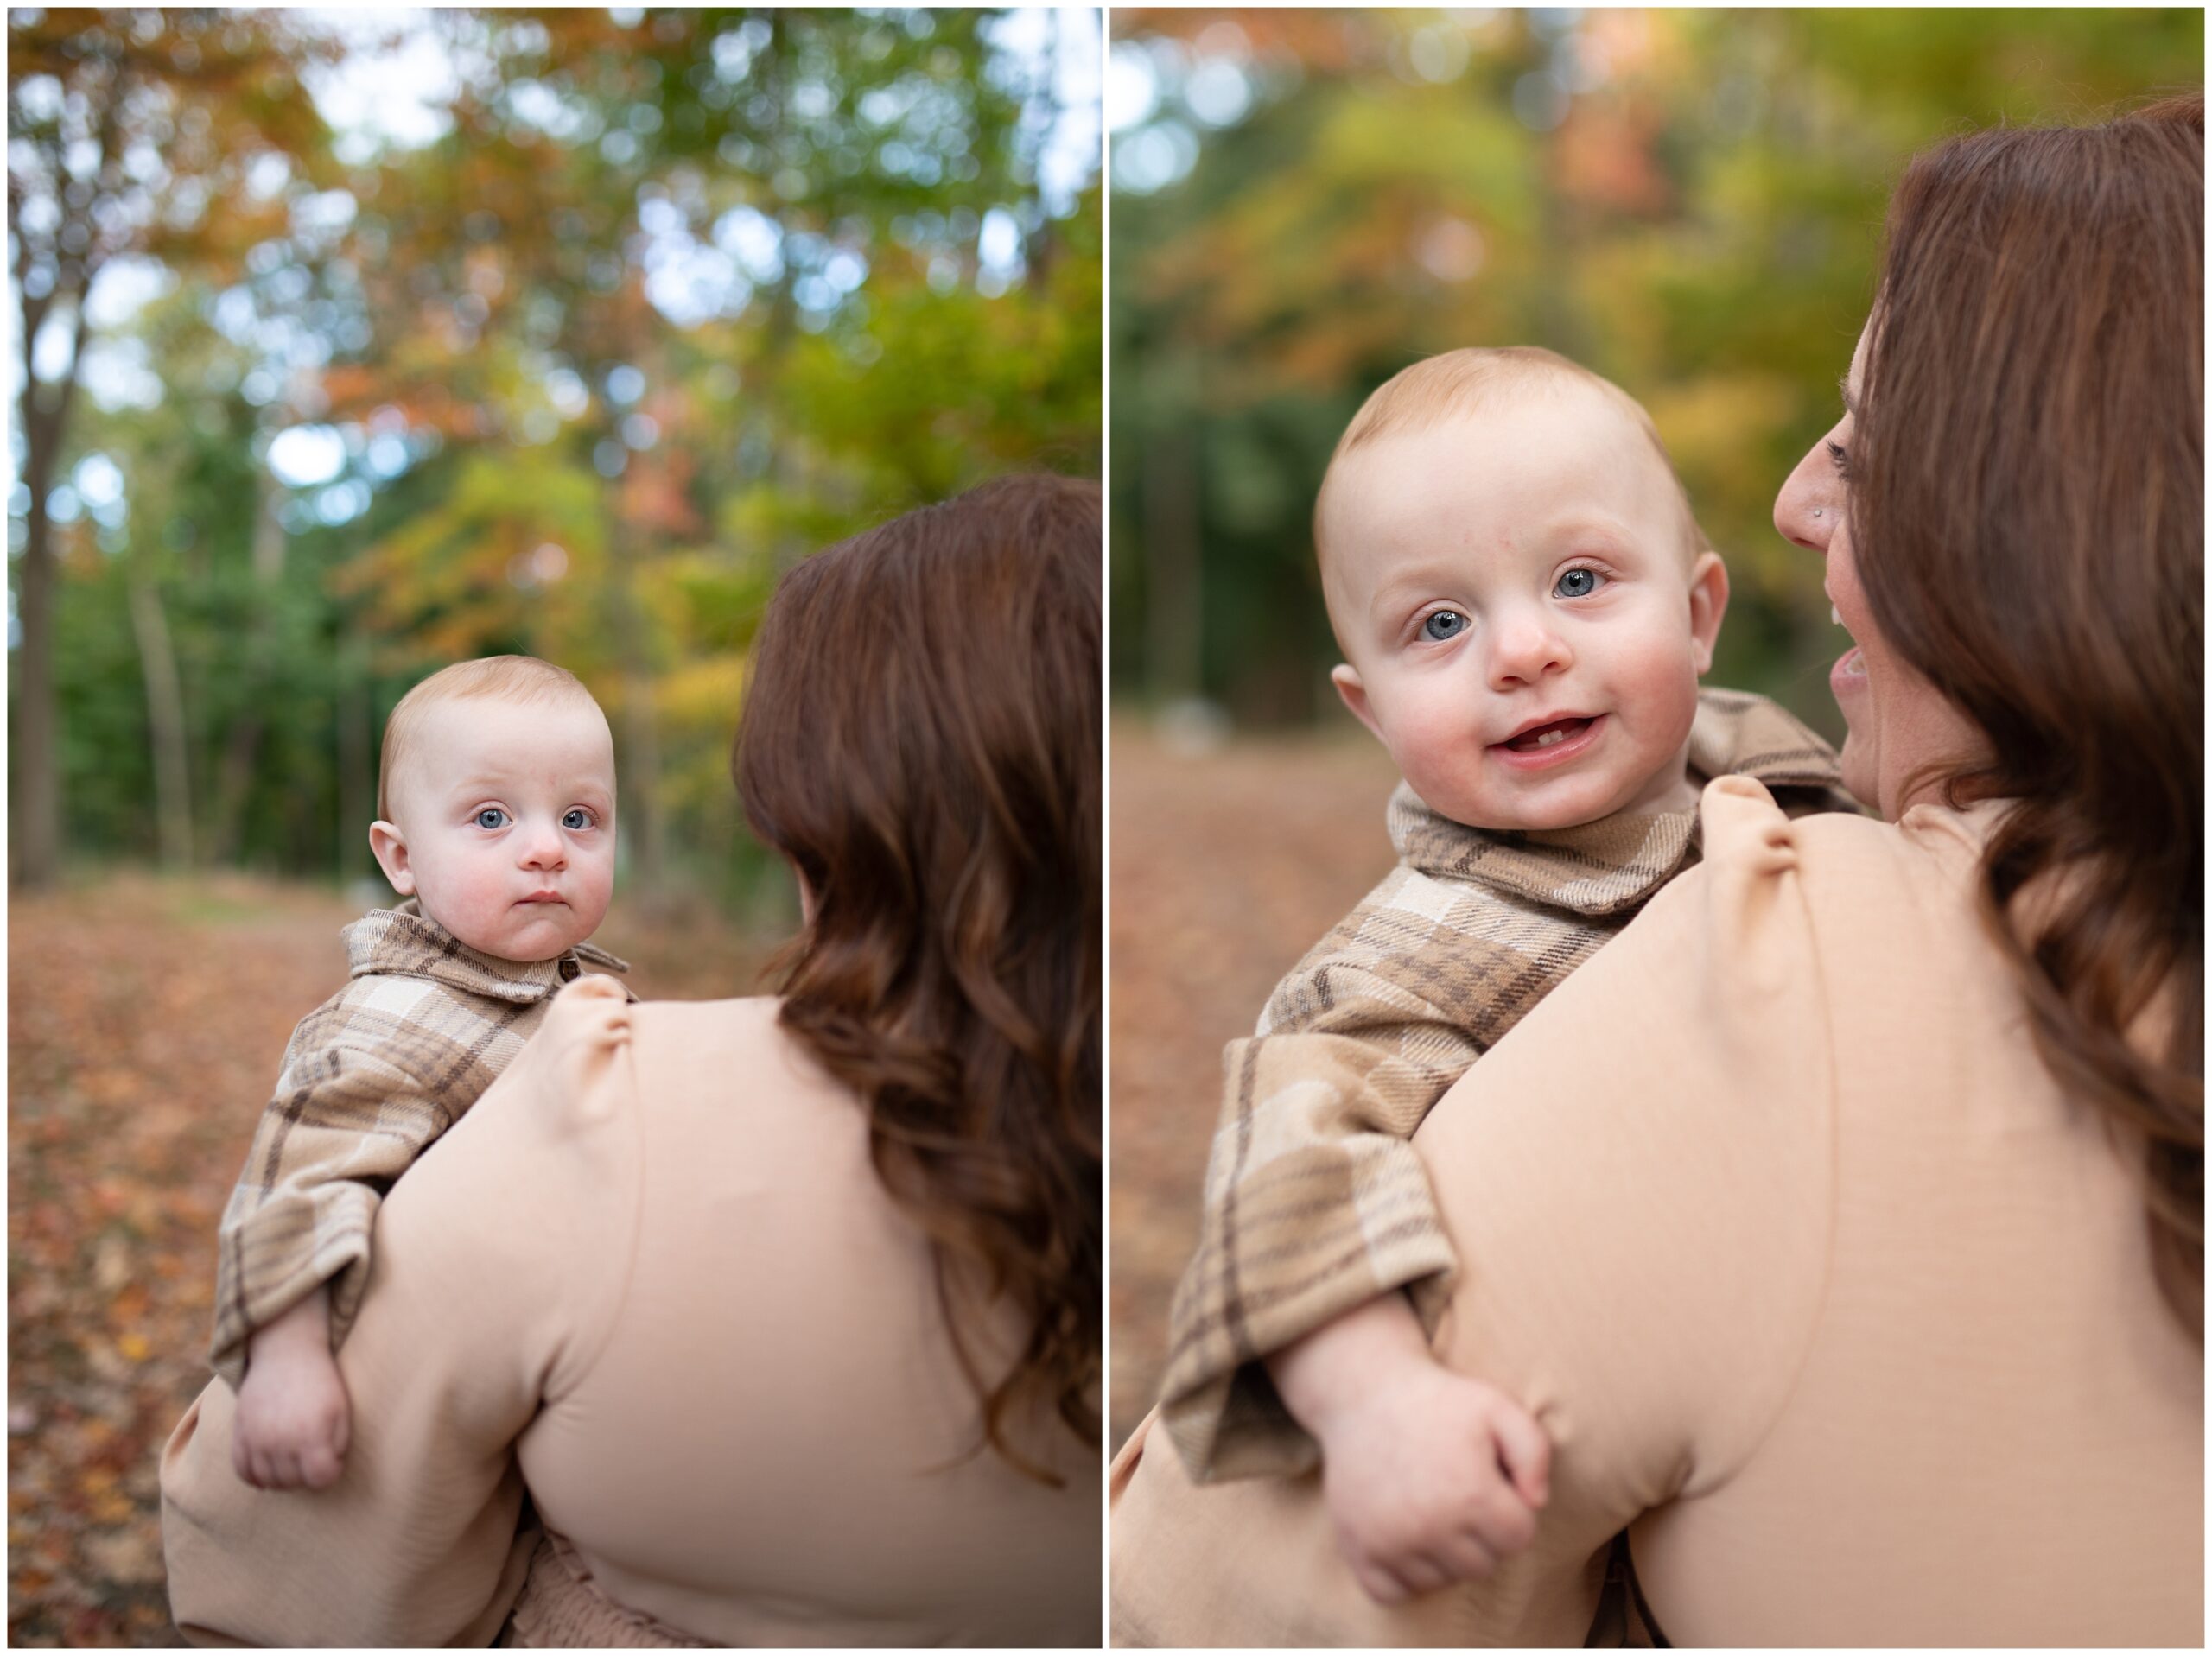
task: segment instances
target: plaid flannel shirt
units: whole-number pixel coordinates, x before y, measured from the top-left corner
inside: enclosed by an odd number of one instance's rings
[[[1567,830],[1522,833],[1475,830],[1437,815],[1402,784],[1389,802],[1387,823],[1401,862],[1274,990],[1252,1037],[1230,1044],[1224,1056],[1226,1093],[1207,1169],[1199,1242],[1173,1299],[1161,1422],[1196,1479],[1301,1473],[1316,1464],[1319,1448],[1286,1410],[1259,1360],[1383,1292],[1407,1286],[1432,1333],[1452,1281],[1456,1263],[1410,1137],[1432,1107],[1473,1063],[1700,853],[1698,812],[1615,815]],[[1702,690],[1688,749],[1692,784],[1736,772],[1760,779],[1789,814],[1859,808],[1841,789],[1835,754],[1821,738],[1766,699],[1738,691]]]
[[[277,1082],[219,1228],[216,1309],[210,1363],[235,1388],[244,1379],[246,1339],[326,1281],[331,1283],[330,1318],[334,1348],[351,1327],[365,1282],[373,1216],[391,1183],[478,1100],[535,1031],[556,990],[589,968],[626,973],[627,964],[588,942],[545,962],[510,962],[466,947],[410,900],[393,910],[377,910],[344,929],[351,981],[295,1027]]]

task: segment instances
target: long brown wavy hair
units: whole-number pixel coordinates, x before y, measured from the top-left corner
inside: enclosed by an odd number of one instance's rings
[[[891,1196],[930,1240],[953,1348],[980,1404],[982,1441],[1025,1473],[1058,1482],[1015,1449],[1007,1424],[1041,1408],[1096,1445],[1102,1322],[1101,1082],[1101,495],[1097,484],[1048,475],[1004,478],[809,556],[777,587],[759,631],[733,763],[749,824],[804,877],[811,913],[787,954],[781,1025],[866,1101],[874,1168]],[[1006,1299],[1020,1310],[1028,1336],[1008,1373],[988,1374],[973,1320]]]
[[[1984,130],[1943,143],[1911,162],[1892,200],[1851,463],[1850,528],[1869,606],[1885,638],[1987,737],[1988,758],[1946,779],[1952,800],[2011,799],[1980,868],[1985,917],[2022,983],[2039,1053],[2062,1086],[2143,1143],[2152,1259],[2165,1298],[2201,1341],[2203,1278],[2203,100],[2198,92],[2088,127]],[[2130,1040],[2144,1027],[2161,1031],[2154,1050]]]

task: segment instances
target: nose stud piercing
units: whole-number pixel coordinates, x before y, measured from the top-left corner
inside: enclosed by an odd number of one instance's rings
[[[1825,508],[1815,508],[1810,511],[1810,516],[1815,518],[1822,517],[1825,514]]]

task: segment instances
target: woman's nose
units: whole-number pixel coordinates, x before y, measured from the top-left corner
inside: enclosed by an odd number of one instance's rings
[[[1772,518],[1778,532],[1792,543],[1825,555],[1836,523],[1840,498],[1832,481],[1821,475],[1820,447],[1816,444],[1786,479],[1776,499]]]
[[[1504,690],[1535,683],[1548,673],[1563,670],[1573,664],[1573,656],[1565,640],[1552,628],[1535,617],[1528,616],[1508,622],[1495,634],[1489,659],[1489,677],[1491,688]]]

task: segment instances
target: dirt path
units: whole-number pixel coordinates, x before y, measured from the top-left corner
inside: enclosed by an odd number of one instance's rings
[[[359,910],[330,892],[231,877],[181,882],[122,874],[67,893],[14,900],[10,926],[9,1320],[9,1633],[11,1645],[173,1645],[158,1531],[157,1456],[170,1429],[202,1385],[216,1225],[292,1025],[342,983],[346,961],[336,933]],[[634,962],[633,986],[648,997],[707,998],[750,990],[758,955],[702,917],[645,927],[619,908],[600,940]]]
[[[1123,723],[1113,732],[1111,870],[1111,1438],[1117,1445],[1154,1400],[1172,1290],[1193,1244],[1202,1175],[1219,1100],[1221,1047],[1249,1028],[1269,990],[1301,954],[1392,866],[1382,809],[1396,775],[1381,748],[1360,738],[1247,739],[1203,758],[1179,753],[1140,726]]]

